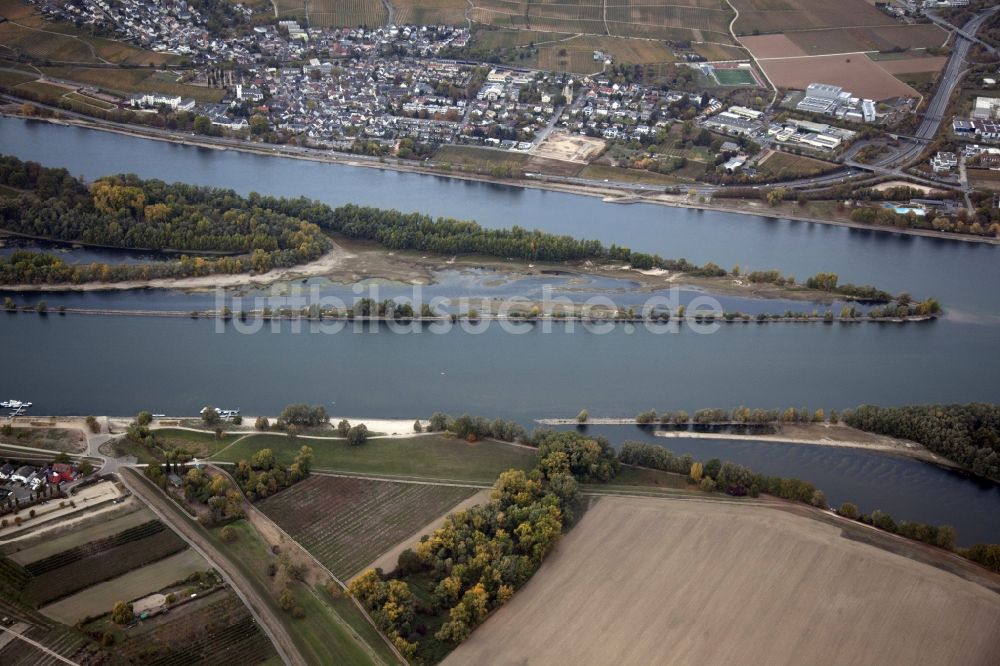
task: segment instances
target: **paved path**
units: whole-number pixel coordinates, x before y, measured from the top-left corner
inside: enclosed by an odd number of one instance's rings
[[[302,657],[280,618],[276,616],[263,598],[258,595],[251,580],[207,539],[197,524],[181,518],[178,510],[172,505],[171,501],[155,490],[133,470],[123,469],[119,475],[124,485],[154,513],[163,522],[169,526],[216,569],[230,587],[241,599],[272,643],[285,664],[291,666],[307,666],[307,661]]]

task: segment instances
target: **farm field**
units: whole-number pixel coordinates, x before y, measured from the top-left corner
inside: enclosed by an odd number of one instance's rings
[[[850,26],[889,26],[900,25],[895,19],[876,9],[873,4],[863,0],[840,0],[836,2],[817,2],[813,0],[731,0],[739,15],[734,27],[738,35],[752,34],[755,30],[760,33],[785,33],[789,31]]]
[[[805,156],[776,151],[771,151],[757,163],[757,173],[766,178],[775,178],[810,177],[835,168],[836,164]]]
[[[698,54],[704,57],[709,61],[740,60],[745,60],[748,56],[747,52],[743,48],[735,46],[731,46],[715,43],[694,43],[691,48]]]
[[[129,94],[151,91],[193,98],[200,102],[219,102],[225,94],[225,89],[189,85],[176,82],[176,76],[168,72],[153,71],[146,69],[120,69],[73,67],[42,67],[43,72],[52,77],[94,86],[123,94]]]
[[[890,74],[863,54],[849,54],[811,57],[767,59],[758,62],[774,84],[781,88],[804,89],[809,83],[820,82],[837,85],[857,95],[877,100],[900,96],[919,97],[918,92]]]
[[[945,43],[949,33],[933,24],[901,24],[864,0],[846,0],[835,3],[823,3],[806,0],[791,0],[779,2],[769,2],[765,0],[733,0],[740,13],[734,27],[742,43],[758,58],[784,57],[939,47]]]
[[[727,26],[733,14],[724,0],[681,0],[677,1],[653,0],[609,0],[606,6],[601,0],[583,0],[535,3],[528,0],[473,0],[474,8],[469,11],[470,18],[477,23],[499,27],[525,29],[546,32],[576,33],[664,40],[668,39],[727,43],[731,41]]]
[[[175,582],[182,580],[194,572],[208,569],[208,565],[203,558],[190,548],[149,565],[96,585],[46,606],[41,609],[44,614],[64,624],[72,625],[84,617],[96,615],[110,611],[116,601],[123,600],[133,600],[163,588]]]
[[[227,589],[213,592],[202,598],[172,608],[170,613],[150,618],[131,628],[118,628],[105,621],[103,627],[119,634],[116,651],[131,663],[152,664],[158,666],[197,664],[220,666],[254,664],[277,659],[277,654],[267,637],[256,624],[252,616],[236,595]]]
[[[716,502],[606,497],[599,499],[554,550],[534,577],[444,661],[447,666],[493,662],[502,654],[501,663],[600,663],[643,664],[664,662],[749,663],[987,664],[997,661],[1000,599],[994,590],[953,573],[861,541],[844,538],[841,526],[789,511],[743,502]],[[850,525],[868,538],[869,529]],[[906,544],[904,554],[921,548]],[[971,571],[982,581],[990,575]]]
[[[27,586],[27,596],[38,606],[86,589],[91,586],[120,576],[167,557],[187,547],[179,537],[157,520],[128,528],[120,533],[90,542],[24,565],[25,570],[31,577]]]
[[[947,61],[947,57],[925,57],[921,58],[889,59],[880,59],[876,60],[881,68],[893,75],[930,72],[934,73],[938,72],[943,68]]]
[[[125,530],[153,520],[155,516],[144,507],[116,517],[111,518],[101,515],[77,524],[73,530],[68,533],[57,536],[47,535],[38,543],[8,554],[10,559],[22,565],[39,560],[93,541],[114,535]],[[4,550],[16,546],[10,543]]]
[[[98,63],[103,61],[125,64],[162,65],[179,60],[176,55],[149,51],[118,41],[88,35],[69,23],[48,21],[31,6],[21,0],[0,0],[0,16],[6,17],[9,21],[0,24],[0,54],[9,54],[14,51],[26,54],[36,58],[81,63]]]
[[[347,579],[358,573],[383,553],[478,490],[472,488],[369,480],[313,474],[307,479],[261,502],[259,506],[262,511],[340,578]]]
[[[0,435],[0,443],[71,453],[80,453],[86,451],[86,439],[82,431],[60,428],[14,428],[12,435]]]
[[[44,626],[35,625],[22,632],[24,636],[39,643],[75,663],[82,664],[107,663],[110,658],[109,654],[94,643],[90,642],[81,634],[69,628],[58,625]],[[55,660],[36,648],[22,641],[11,641],[4,647],[0,647],[0,662],[6,666],[34,666],[56,664]]]
[[[948,33],[934,24],[901,25],[897,24],[891,26],[829,29],[786,33],[789,39],[809,55],[869,51],[888,51],[895,48],[910,49],[941,47],[948,37]]]
[[[381,0],[276,0],[275,5],[281,18],[308,17],[311,25],[317,27],[346,27],[350,28],[363,27],[372,28],[384,25],[389,17]]]
[[[363,446],[351,447],[341,440],[320,443],[310,442],[314,450],[313,468],[321,469],[409,477],[430,477],[442,479],[457,479],[492,483],[500,472],[511,468],[528,469],[535,463],[535,451],[528,448],[491,441],[481,441],[473,443],[437,435],[424,435],[410,438],[370,439]],[[279,462],[290,465],[303,442],[290,441],[286,438],[264,434],[245,438],[218,456],[220,460],[234,462],[249,458],[261,448],[271,448]]]
[[[13,87],[28,82],[38,79],[37,75],[32,74],[25,72],[20,72],[0,71],[0,86]]]
[[[469,3],[465,0],[392,0],[392,4],[396,11],[395,20],[397,25],[413,24],[420,25],[440,24],[451,25],[466,25],[465,12],[469,7]]]

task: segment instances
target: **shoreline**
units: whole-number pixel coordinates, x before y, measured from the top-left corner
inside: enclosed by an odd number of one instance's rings
[[[522,178],[502,179],[474,173],[449,171],[397,162],[363,160],[351,154],[332,151],[322,153],[317,149],[302,149],[291,151],[280,145],[264,144],[260,146],[239,140],[228,140],[224,143],[212,141],[212,137],[200,137],[196,139],[166,135],[140,127],[123,127],[107,124],[96,119],[88,120],[73,118],[27,118],[19,114],[0,111],[0,116],[101,131],[120,135],[224,152],[230,150],[257,155],[295,159],[354,167],[371,168],[523,188],[528,188],[601,198],[603,202],[629,204],[637,203],[661,205],[667,207],[730,213],[773,219],[822,224],[869,231],[993,245],[1000,245],[1000,238],[995,238],[920,229],[902,229],[881,227],[857,223],[846,220],[836,220],[764,210],[750,209],[689,201],[681,195],[657,194],[654,198],[640,194],[649,190],[629,190],[629,182],[617,188],[554,182],[544,175],[540,178]],[[759,187],[782,187],[782,183],[770,183]]]
[[[856,449],[910,458],[957,470],[969,471],[957,463],[937,455],[919,444],[905,440],[885,437],[889,442],[881,443],[823,438],[811,440],[804,437],[784,436],[777,434],[748,435],[744,434],[692,432],[682,431],[667,431],[653,433],[657,437],[668,439],[678,438],[756,441],[771,443]]]
[[[239,314],[224,315],[216,311],[130,310],[67,307],[62,310],[50,309],[40,313],[34,308],[27,308],[3,312],[8,315],[23,314],[42,316],[86,315],[91,316],[131,316],[220,320],[224,322],[239,321],[302,321],[324,323],[374,322],[403,324],[447,322],[451,324],[467,323],[473,325],[483,322],[541,323],[568,322],[591,324],[650,324],[665,326],[682,322],[702,325],[721,324],[810,324],[816,323],[849,325],[866,323],[884,324],[928,323],[937,320],[939,315],[917,315],[898,317],[842,319],[838,317],[828,320],[823,315],[796,317],[777,316],[761,319],[751,316],[727,319],[717,312],[712,319],[704,315],[673,316],[665,321],[656,318],[630,317],[604,317],[581,315],[540,315],[534,318],[482,313],[473,318],[463,315],[421,316],[408,317],[323,315],[325,316],[262,314],[255,311],[242,318]],[[589,424],[620,425],[635,421],[624,420],[612,423],[599,423],[599,419],[592,419]],[[575,423],[575,420],[550,419],[543,422],[554,424]]]
[[[957,470],[968,471],[964,466],[932,452],[921,444],[907,440],[866,432],[843,424],[819,423],[776,423],[756,424],[731,421],[706,424],[689,423],[680,425],[659,423],[639,424],[635,418],[590,418],[584,423],[579,423],[574,419],[537,419],[536,422],[545,425],[574,425],[578,426],[599,425],[612,426],[629,425],[637,427],[658,428],[664,425],[673,428],[686,427],[757,427],[766,428],[770,431],[754,434],[671,429],[652,432],[655,437],[667,439],[699,439],[753,441],[784,444],[859,449],[882,454],[895,455],[918,460]]]

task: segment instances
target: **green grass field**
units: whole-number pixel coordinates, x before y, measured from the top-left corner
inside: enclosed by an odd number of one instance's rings
[[[819,174],[837,167],[836,164],[808,157],[781,152],[774,152],[756,167],[758,174],[766,179],[780,178],[807,177]]]
[[[273,582],[266,572],[268,565],[276,559],[269,547],[252,526],[245,521],[238,521],[232,525],[237,535],[236,540],[229,544],[221,538],[218,529],[207,531],[213,542],[251,581],[258,593],[283,621],[293,640],[309,664],[370,664],[374,663],[370,650],[385,664],[392,664],[396,661],[380,637],[349,599],[334,600],[324,589],[296,583],[293,590],[297,602],[305,612],[304,618],[296,619],[279,607],[276,593],[272,588]],[[362,643],[354,637],[360,636]]]
[[[0,435],[0,443],[70,453],[79,453],[86,451],[86,441],[83,433],[77,430],[72,430],[57,428],[14,428],[12,435]]]
[[[713,69],[713,75],[720,85],[725,86],[755,86],[756,82],[749,70],[743,69]]]
[[[293,440],[280,436],[262,434],[247,437],[224,451],[218,458],[223,461],[237,462],[243,459],[247,460],[257,451],[263,448],[271,448],[280,462],[289,465],[302,445],[308,445],[314,449],[314,468],[393,476],[467,480],[492,483],[500,472],[511,468],[528,469],[534,465],[536,453],[528,448],[490,441],[482,441],[471,444],[464,441],[437,435],[428,435],[405,438],[371,439],[361,446],[351,447],[341,440],[322,441],[301,439]]]

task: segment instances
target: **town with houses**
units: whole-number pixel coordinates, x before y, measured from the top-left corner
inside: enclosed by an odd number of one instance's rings
[[[77,3],[31,0],[47,17],[91,25],[151,50],[183,56],[197,72],[226,64],[227,97],[214,104],[153,90],[117,101],[105,91],[92,91],[92,95],[138,113],[187,112],[206,118],[215,133],[262,137],[315,148],[406,158],[427,157],[440,145],[468,145],[515,152],[532,152],[554,131],[597,138],[606,142],[646,146],[656,141],[675,122],[692,120],[700,127],[731,139],[719,170],[733,174],[751,165],[757,148],[793,151],[828,159],[844,154],[864,127],[888,126],[912,113],[918,100],[909,97],[873,100],[821,80],[789,93],[772,110],[719,100],[709,94],[616,80],[605,73],[613,63],[612,55],[595,49],[593,75],[573,75],[467,61],[455,56],[472,39],[468,27],[417,25],[345,28],[311,27],[294,19],[258,20],[249,5],[224,3],[227,21],[238,28],[221,32],[208,29],[212,18],[183,0],[81,0]],[[953,137],[974,142],[962,150],[943,150],[927,164],[932,173],[947,178],[964,158],[977,158],[987,167],[996,159],[990,144],[1000,141],[1000,98],[980,97],[970,117],[953,119]],[[964,0],[881,6],[888,13],[965,5]],[[679,65],[697,70],[705,80],[717,82],[713,64],[690,58]],[[753,67],[739,68],[761,87],[765,85]]]

